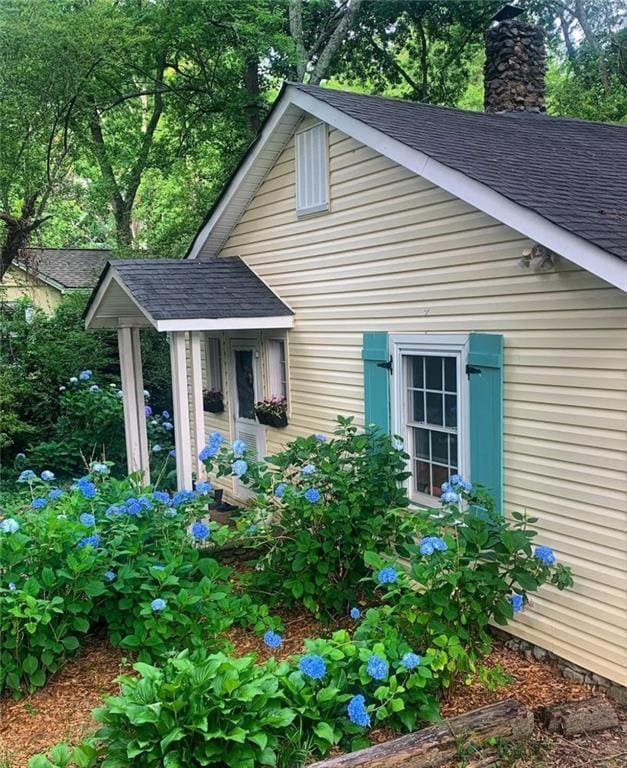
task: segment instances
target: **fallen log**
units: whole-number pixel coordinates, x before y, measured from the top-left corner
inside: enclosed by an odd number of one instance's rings
[[[510,742],[522,741],[530,737],[533,729],[533,714],[518,702],[511,698],[497,703],[480,708],[419,731],[368,748],[315,763],[308,768],[434,768],[449,762],[473,747],[480,748],[489,739],[495,738]]]
[[[619,722],[617,714],[614,708],[608,700],[602,697],[596,697],[588,699],[568,702],[543,708],[540,713],[540,718],[548,731],[554,733],[558,733],[564,736],[568,736],[599,731],[617,726]]]

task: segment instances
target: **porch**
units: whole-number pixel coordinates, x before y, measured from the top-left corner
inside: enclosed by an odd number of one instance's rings
[[[203,397],[203,346],[206,333],[257,334],[266,331],[283,332],[293,326],[293,311],[238,257],[213,257],[200,260],[124,260],[109,262],[103,272],[89,302],[85,315],[85,325],[88,330],[116,329],[118,337],[128,472],[140,472],[146,484],[150,482],[149,448],[144,405],[144,390],[141,356],[141,330],[152,328],[169,336],[177,483],[178,489],[192,489],[194,479],[204,478],[204,467],[192,445],[203,447],[206,442]],[[254,365],[254,354],[241,347],[246,354],[241,365]]]

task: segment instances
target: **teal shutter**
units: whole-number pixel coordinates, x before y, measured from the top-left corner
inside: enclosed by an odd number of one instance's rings
[[[362,355],[364,367],[364,403],[365,425],[375,424],[387,433],[390,433],[390,370],[379,366],[380,362],[385,364],[389,361],[388,338],[387,332],[365,332],[363,336],[363,344]]]
[[[501,513],[503,501],[503,336],[495,334],[471,333],[469,337],[468,367],[470,398],[470,457],[472,481],[486,487],[494,498],[496,511]]]

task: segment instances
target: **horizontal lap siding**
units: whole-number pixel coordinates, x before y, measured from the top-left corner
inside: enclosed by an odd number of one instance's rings
[[[295,310],[295,325],[289,336],[291,420],[286,431],[268,430],[268,452],[279,449],[284,441],[300,434],[334,429],[335,414],[352,415],[363,423],[361,336],[364,329],[397,332],[496,332],[505,336],[505,502],[508,509],[526,510],[539,518],[539,540],[556,548],[561,561],[574,567],[577,586],[566,594],[545,587],[513,627],[514,632],[614,680],[627,684],[627,302],[625,295],[562,259],[554,271],[539,275],[516,265],[528,242],[524,237],[337,131],[330,130],[331,212],[298,220],[295,214],[293,144],[287,146],[223,248],[223,255],[241,255]]]

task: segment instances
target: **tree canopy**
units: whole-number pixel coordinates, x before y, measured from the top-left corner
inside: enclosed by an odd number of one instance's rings
[[[504,4],[499,0],[278,0],[4,0],[0,7],[0,198],[1,274],[26,244],[73,247],[105,245],[125,253],[180,257],[231,168],[257,130],[282,80],[289,79],[481,110],[483,36],[493,14]],[[551,113],[603,120],[627,121],[627,36],[624,0],[529,0],[526,16],[545,25],[549,44],[548,103]]]

